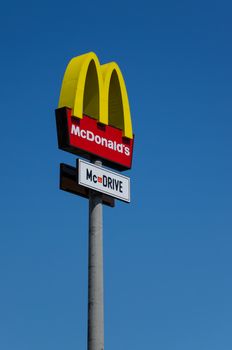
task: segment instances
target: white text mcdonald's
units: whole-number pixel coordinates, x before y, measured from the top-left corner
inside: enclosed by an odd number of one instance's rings
[[[56,111],[56,115],[58,139],[59,148],[69,152],[89,158],[91,154],[103,159],[105,163],[120,170],[131,168],[132,162],[134,135],[133,135],[129,104],[126,88],[122,74],[117,64],[113,62],[101,66],[95,53],[89,53],[84,55],[73,58],[69,63],[66,70],[62,84],[58,109]]]

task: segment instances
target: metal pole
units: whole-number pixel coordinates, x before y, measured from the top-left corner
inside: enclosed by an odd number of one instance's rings
[[[88,280],[88,350],[104,350],[104,318],[103,295],[103,229],[102,206],[102,195],[94,190],[90,190],[89,201],[89,245]],[[100,167],[103,163],[98,160],[92,162]]]

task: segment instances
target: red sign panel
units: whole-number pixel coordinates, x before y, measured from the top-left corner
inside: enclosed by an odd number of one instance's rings
[[[81,155],[88,158],[93,155],[106,161],[105,163],[119,170],[130,169],[132,164],[133,140],[123,137],[122,130],[108,125],[99,124],[96,119],[84,115],[82,119],[80,119],[71,116],[71,109],[67,108],[61,108],[56,110],[56,114],[58,137],[59,148],[78,155]]]

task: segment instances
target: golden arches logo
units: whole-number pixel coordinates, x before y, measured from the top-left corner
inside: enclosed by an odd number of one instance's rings
[[[60,95],[59,104],[59,108],[64,107],[68,107],[72,109],[72,115],[78,118],[82,118],[84,114],[93,117],[103,124],[113,126],[122,130],[125,137],[133,139],[133,134],[128,96],[125,83],[119,66],[114,62],[101,65],[95,53],[92,52],[72,58],[66,69],[63,80]]]

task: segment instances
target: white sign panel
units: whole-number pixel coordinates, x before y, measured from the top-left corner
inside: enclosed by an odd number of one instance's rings
[[[130,202],[130,178],[95,165],[93,164],[79,159],[78,170],[78,183],[83,186],[87,187],[106,194],[119,199],[123,201]]]

